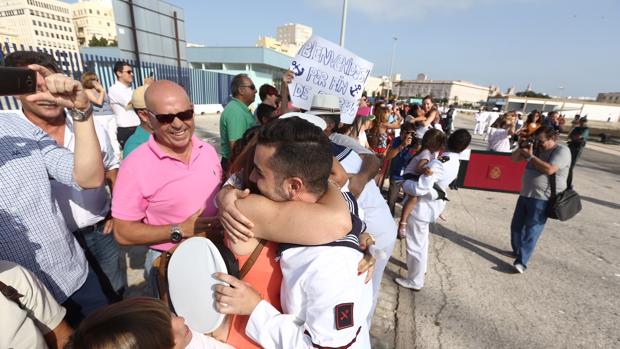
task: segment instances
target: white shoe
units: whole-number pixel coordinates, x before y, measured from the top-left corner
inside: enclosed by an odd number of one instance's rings
[[[524,273],[525,269],[525,268],[522,264],[518,263],[514,265],[515,270],[520,274]]]
[[[411,281],[407,279],[403,278],[395,278],[394,281],[399,285],[405,288],[407,288],[417,292],[421,290],[421,288],[418,288],[414,287]]]

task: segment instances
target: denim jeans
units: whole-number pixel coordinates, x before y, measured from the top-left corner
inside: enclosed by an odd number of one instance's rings
[[[82,238],[85,244],[84,248],[93,256],[101,271],[107,277],[114,292],[121,293],[126,286],[127,282],[127,276],[126,269],[121,259],[121,251],[116,241],[115,241],[112,233],[105,235],[103,234],[104,225],[103,224],[92,231],[88,232],[78,231],[74,233],[78,238],[78,242]]]
[[[87,279],[82,286],[67,299],[62,305],[67,311],[65,320],[74,328],[76,328],[82,320],[97,310],[111,303],[110,298],[105,294],[97,276],[91,268],[89,268]]]
[[[519,196],[513,216],[511,226],[511,243],[512,249],[516,256],[515,264],[519,263],[526,267],[536,245],[537,241],[542,233],[545,224],[547,220],[547,211],[548,201],[544,200]]]

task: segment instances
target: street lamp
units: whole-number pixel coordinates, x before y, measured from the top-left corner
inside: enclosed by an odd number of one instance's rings
[[[341,24],[340,43],[340,47],[344,47],[345,36],[346,26],[347,8],[348,4],[348,0],[343,0],[343,7]]]
[[[388,91],[388,100],[389,98],[392,90],[393,80],[392,76],[393,72],[393,68],[395,52],[396,42],[398,39],[395,35],[393,38],[393,44],[392,51],[390,68],[389,73],[390,88]]]

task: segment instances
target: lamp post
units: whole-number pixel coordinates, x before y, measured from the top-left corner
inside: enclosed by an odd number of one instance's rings
[[[345,36],[346,28],[346,20],[347,14],[348,0],[343,0],[343,7],[341,24],[340,43],[340,47],[344,47]]]
[[[395,52],[396,43],[398,39],[395,35],[393,38],[393,43],[391,59],[389,74],[389,77],[390,87],[388,91],[388,101],[390,96],[392,90],[393,80],[392,76],[393,72],[393,68]]]

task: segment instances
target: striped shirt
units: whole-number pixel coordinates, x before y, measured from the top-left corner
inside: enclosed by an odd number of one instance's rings
[[[66,185],[78,187],[73,178],[73,154],[65,148],[61,147],[43,131],[24,120],[17,114],[2,114],[0,118],[0,260],[7,260],[19,264],[33,272],[45,285],[59,303],[63,302],[83,285],[87,277],[88,267],[82,250],[73,236],[68,230],[57,203],[52,199],[50,177]]]

